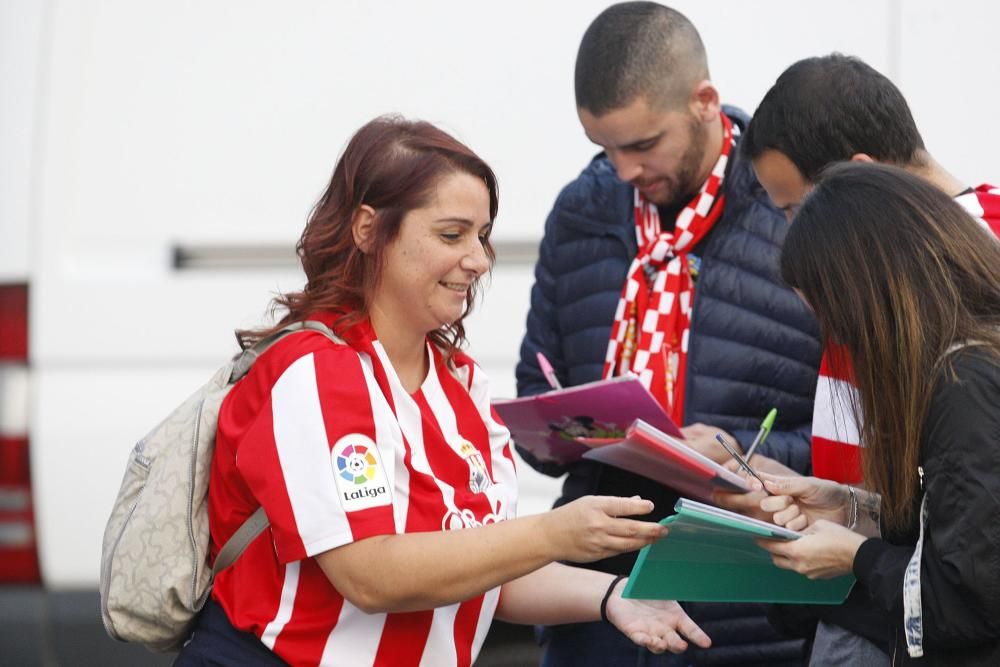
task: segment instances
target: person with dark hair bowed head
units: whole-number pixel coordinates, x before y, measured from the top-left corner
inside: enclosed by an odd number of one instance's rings
[[[1000,403],[1000,244],[959,205],[927,181],[890,166],[847,163],[830,167],[799,208],[781,256],[781,275],[814,310],[824,338],[843,346],[853,361],[858,398],[851,406],[862,429],[865,490],[820,478],[764,476],[772,496],[759,501],[775,522],[804,532],[800,539],[785,543],[761,540],[777,565],[816,579],[853,572],[867,590],[893,637],[892,664],[965,665],[1000,665]]]
[[[741,143],[741,152],[752,161],[758,179],[774,202],[790,219],[825,167],[838,161],[867,161],[895,165],[924,180],[950,196],[995,235],[1000,235],[1000,189],[984,183],[973,188],[952,175],[928,153],[903,94],[889,79],[859,59],[837,53],[800,60],[784,71],[760,103]],[[849,416],[835,413],[837,388],[850,381],[850,368],[837,368],[848,363],[847,359],[835,359],[828,353],[823,363],[815,408],[812,452],[814,474],[839,481],[858,482],[861,474],[857,424],[849,423]]]
[[[1000,235],[1000,189],[985,183],[972,188],[949,173],[927,150],[905,98],[892,81],[857,57],[835,53],[796,61],[782,73],[761,101],[739,147],[743,155],[751,160],[760,183],[790,220],[826,166],[843,161],[874,162],[894,165],[922,179],[953,198],[986,229]],[[863,483],[861,464],[862,431],[849,408],[856,401],[851,360],[841,345],[826,345],[817,384],[812,427],[812,475],[854,485]],[[888,664],[892,638],[881,624],[871,621],[879,612],[873,607],[863,586],[856,586],[845,605],[783,608],[782,618],[794,618],[798,627],[807,616],[818,619],[810,662],[813,667],[842,664],[847,655],[868,665]],[[757,515],[760,495],[717,494],[715,501],[726,508]],[[767,464],[755,455],[753,465]]]
[[[750,159],[760,182],[774,202],[790,219],[825,167],[840,161],[872,161],[896,166],[924,179],[955,198],[973,215],[1000,234],[1000,190],[987,184],[971,187],[948,172],[928,151],[904,96],[891,80],[857,57],[833,53],[828,55],[803,59],[788,67],[764,96],[747,129],[741,147],[742,154]]]
[[[210,600],[175,665],[470,665],[475,660],[493,617],[528,624],[607,620],[631,640],[656,653],[710,645],[709,639],[675,602],[622,599],[623,582],[611,575],[558,562],[590,562],[636,549],[663,537],[663,527],[628,517],[650,513],[654,504],[639,497],[586,497],[542,515],[516,518],[517,484],[510,432],[492,415],[488,377],[462,350],[465,317],[494,258],[490,238],[498,205],[497,181],[488,165],[462,143],[428,123],[381,116],[365,125],[350,140],[296,247],[307,279],[304,288],[275,300],[286,312],[274,328],[240,332],[248,344],[296,322],[315,321],[334,329],[342,345],[313,330],[285,336],[265,352],[222,403],[208,496],[213,555],[259,506],[271,524],[215,582]]]
[[[766,413],[777,407],[778,421],[761,451],[769,457],[771,472],[809,472],[812,405],[821,347],[813,315],[777,275],[777,258],[788,224],[757,184],[749,162],[740,156],[737,145],[749,119],[743,111],[721,104],[719,91],[711,81],[705,47],[695,27],[679,12],[654,2],[626,2],[610,6],[593,20],[582,39],[576,59],[575,90],[577,113],[587,137],[603,149],[559,195],[545,224],[517,375],[520,395],[540,394],[550,388],[536,358],[540,351],[550,362],[562,387],[635,372],[680,426],[690,446],[721,463],[731,458],[714,436],[724,432],[743,449],[750,446]],[[685,607],[713,638],[712,649],[691,648],[679,664],[798,665],[804,660],[805,641],[782,636],[768,621],[764,604],[690,604]],[[548,475],[567,475],[557,506],[589,494],[640,495],[656,504],[646,518],[655,522],[672,513],[678,493],[646,478],[590,460],[561,466],[520,451],[529,464]],[[670,663],[670,655],[656,661],[604,622],[545,628],[543,665],[602,666]],[[614,574],[629,573],[636,557],[627,555],[596,561],[587,567]]]
[[[985,228],[1000,236],[1000,189],[986,183],[972,188],[949,173],[927,150],[902,92],[886,77],[856,57],[836,53],[799,60],[784,71],[764,97],[748,127],[739,150],[751,160],[758,179],[774,203],[791,219],[825,167],[840,161],[889,163],[921,178],[953,198]],[[861,481],[858,427],[838,406],[849,404],[851,398],[837,395],[850,389],[849,361],[836,349],[826,350],[817,391],[813,424],[812,458],[814,475],[852,483]]]
[[[741,143],[741,152],[752,161],[758,179],[774,202],[790,219],[825,167],[840,161],[872,161],[897,166],[923,179],[951,197],[996,235],[1000,235],[1000,189],[987,184],[971,187],[952,175],[928,153],[903,94],[889,79],[859,59],[837,53],[800,60],[784,71],[760,103]],[[849,369],[837,368],[848,360],[828,357],[824,359],[815,407],[812,450],[814,474],[839,481],[857,483],[861,478],[858,429],[845,415],[835,414],[837,389],[850,379]]]

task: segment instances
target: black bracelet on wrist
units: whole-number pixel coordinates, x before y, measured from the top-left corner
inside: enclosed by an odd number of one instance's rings
[[[607,615],[607,604],[615,588],[620,581],[627,578],[627,575],[617,575],[612,581],[608,587],[600,605],[600,617],[602,621],[609,622]]]

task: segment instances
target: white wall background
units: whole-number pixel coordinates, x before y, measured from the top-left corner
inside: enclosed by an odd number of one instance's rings
[[[271,292],[299,287],[300,276],[291,269],[219,272],[173,271],[169,252],[173,243],[260,243],[292,246],[350,133],[376,114],[392,111],[437,122],[471,145],[495,167],[502,187],[496,240],[538,240],[547,210],[558,191],[594,153],[577,124],[572,93],[573,64],[579,38],[606,1],[492,3],[442,0],[424,2],[153,0],[3,0],[0,17],[0,280],[31,282],[32,458],[43,571],[50,586],[95,585],[101,533],[131,443],[232,351],[231,329],[259,322]],[[835,50],[860,56],[895,80],[909,100],[930,151],[957,175],[971,182],[1000,182],[1000,136],[991,128],[1000,100],[993,26],[1000,20],[1000,4],[973,0],[719,1],[673,3],[697,24],[707,45],[712,72],[725,100],[751,111],[779,73],[794,60]],[[529,266],[497,266],[483,309],[469,324],[474,354],[494,377],[499,395],[513,394],[513,368],[532,281]],[[547,506],[556,487],[526,472],[528,511]]]

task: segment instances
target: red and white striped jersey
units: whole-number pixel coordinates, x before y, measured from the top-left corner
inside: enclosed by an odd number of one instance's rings
[[[825,350],[821,363],[814,405],[812,440],[812,454],[813,474],[818,477],[854,484],[862,482],[859,424],[855,420],[851,405],[852,400],[858,399],[853,379],[853,371],[847,353],[839,355],[835,364],[830,350]],[[1000,188],[983,184],[956,197],[955,201],[961,205],[985,227],[1000,237]]]
[[[215,582],[212,593],[236,628],[255,633],[266,646],[292,665],[470,665],[480,649],[498,603],[499,588],[450,607],[418,612],[366,614],[344,599],[329,582],[312,556],[375,535],[458,529],[514,518],[516,507],[516,475],[509,433],[491,410],[487,378],[465,354],[452,356],[457,372],[450,371],[437,347],[427,344],[432,361],[425,383],[412,396],[403,387],[367,321],[348,332],[349,345],[336,345],[320,334],[300,333],[285,337],[263,355],[222,405],[209,491],[209,512],[214,554],[257,506],[264,506],[271,525]],[[316,317],[331,326],[333,317]]]
[[[987,184],[982,184],[956,197],[955,201],[960,204],[974,217],[1000,238],[1000,188]]]

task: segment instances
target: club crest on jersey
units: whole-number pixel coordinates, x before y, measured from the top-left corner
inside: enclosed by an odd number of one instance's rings
[[[483,493],[493,484],[482,456],[473,444],[467,440],[461,438],[456,448],[469,467],[469,488],[472,493]]]
[[[386,472],[377,447],[374,441],[364,434],[354,433],[343,436],[337,441],[331,451],[332,466],[342,506],[348,512],[391,504],[391,491]]]

